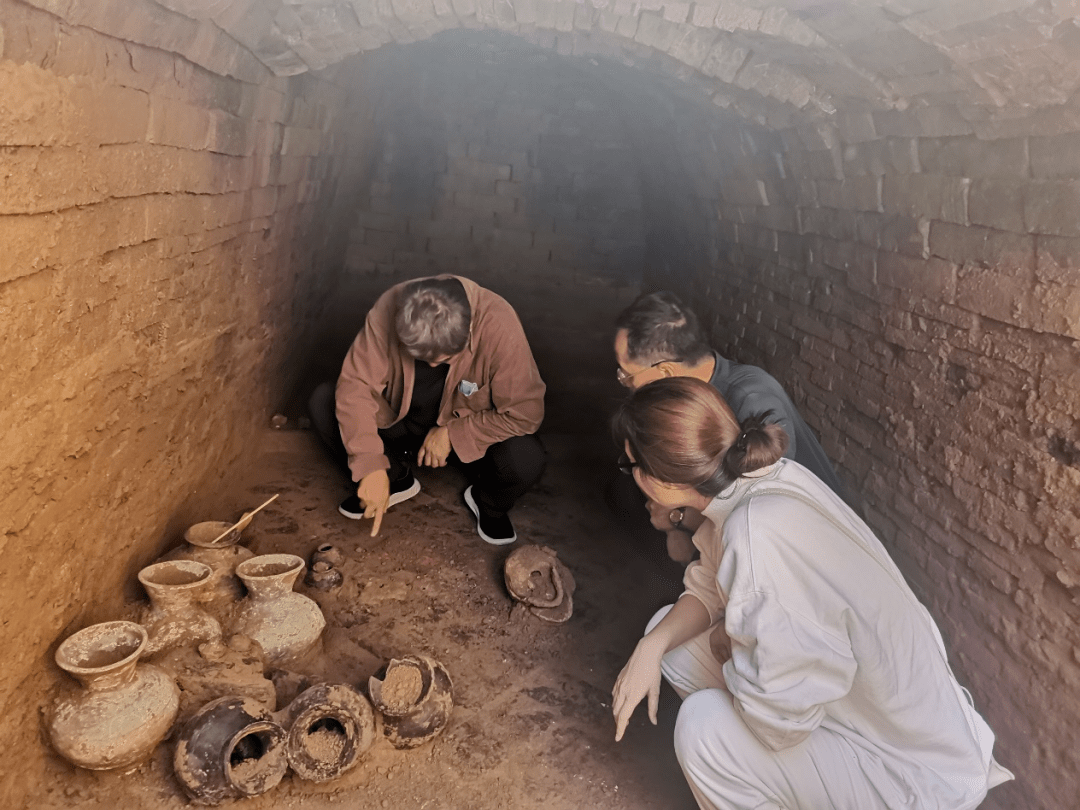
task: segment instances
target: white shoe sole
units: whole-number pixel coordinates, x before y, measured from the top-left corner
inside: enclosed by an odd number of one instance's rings
[[[421,487],[418,480],[414,477],[412,486],[407,489],[397,493],[391,494],[388,500],[387,508],[395,505],[413,497],[421,491]],[[339,513],[348,518],[354,520],[362,519],[364,516],[363,512],[357,513],[353,513],[345,510],[339,505],[338,509]]]
[[[388,508],[411,498],[418,494],[421,490],[420,482],[414,476],[412,486],[407,489],[397,493],[391,494],[388,501]]]
[[[511,537],[498,539],[492,538],[485,534],[481,528],[479,517],[479,509],[472,495],[472,486],[470,485],[465,491],[463,497],[466,504],[476,519],[476,528],[477,532],[482,539],[489,544],[498,546],[511,544],[517,541],[516,531]]]

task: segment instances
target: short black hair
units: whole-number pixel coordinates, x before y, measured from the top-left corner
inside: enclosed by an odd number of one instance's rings
[[[458,354],[467,346],[471,321],[471,308],[464,286],[456,278],[423,278],[409,283],[399,291],[395,324],[399,340],[412,357],[424,361],[433,361],[440,357]]]
[[[640,296],[616,317],[616,328],[627,330],[627,350],[629,358],[637,363],[648,364],[660,362],[664,360],[695,364],[712,350],[705,340],[696,314],[671,291],[658,291]]]

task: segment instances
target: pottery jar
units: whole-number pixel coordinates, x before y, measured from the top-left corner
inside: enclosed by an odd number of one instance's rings
[[[555,552],[548,547],[535,545],[523,545],[510,554],[504,564],[504,580],[510,594],[516,599],[534,607],[557,607],[563,602],[564,596],[563,584],[556,568],[557,560]]]
[[[308,781],[322,782],[336,778],[351,769],[374,741],[376,727],[374,713],[366,698],[355,689],[347,684],[321,684],[309,688],[294,699],[279,715],[288,732],[286,752],[290,767],[300,777]]]
[[[373,676],[369,680],[369,694],[375,707],[383,716],[383,733],[395,748],[404,749],[416,747],[435,737],[447,725],[453,706],[453,687],[449,673],[440,662],[425,656],[411,655],[388,662],[383,679]]]
[[[221,624],[198,604],[198,599],[213,573],[209,565],[189,560],[176,560],[156,563],[141,570],[137,576],[149,595],[151,604],[143,613],[141,622],[150,637],[144,653],[151,655],[180,646],[190,646],[222,639]]]
[[[229,613],[244,595],[244,587],[234,572],[238,564],[254,556],[251,550],[238,544],[241,534],[239,530],[231,531],[215,543],[216,539],[233,524],[220,521],[207,521],[191,525],[184,534],[185,543],[162,557],[162,561],[186,559],[204,563],[211,567],[212,575],[200,598],[208,612],[224,624]]]
[[[344,561],[344,555],[339,548],[329,543],[325,543],[318,546],[312,553],[309,559],[309,563],[313,566],[320,562],[327,563],[330,567],[340,568]]]
[[[556,552],[548,546],[524,545],[510,554],[504,565],[504,577],[507,588],[511,595],[531,613],[543,620],[552,623],[560,623],[570,620],[573,610],[573,596],[576,586],[572,573],[557,557]]]
[[[286,732],[266,707],[254,699],[237,696],[226,696],[208,702],[184,725],[178,740],[173,760],[176,777],[189,797],[197,804],[215,805],[225,800],[254,796],[267,792],[279,783],[288,769],[285,747]]]
[[[46,723],[51,742],[56,751],[75,765],[94,770],[133,769],[143,762],[170,730],[178,711],[179,691],[173,680],[159,667],[138,662],[147,642],[146,629],[132,622],[115,621],[90,626],[70,636],[57,649],[55,659],[58,665],[77,679],[82,687],[66,683],[46,713]]]
[[[315,647],[325,626],[325,619],[318,605],[311,599],[292,590],[296,579],[305,569],[304,559],[292,554],[269,554],[254,557],[240,564],[236,572],[248,589],[248,596],[243,600],[233,628],[233,633],[242,633],[260,644],[268,666],[277,666],[302,657]]]
[[[343,582],[343,576],[340,570],[324,561],[319,561],[313,563],[306,576],[304,582],[308,587],[318,591],[329,591],[341,586]]]
[[[340,569],[344,561],[344,556],[340,549],[332,544],[324,543],[317,547],[309,557],[309,566],[304,581],[308,587],[318,591],[329,591],[341,586],[343,582],[343,575]]]

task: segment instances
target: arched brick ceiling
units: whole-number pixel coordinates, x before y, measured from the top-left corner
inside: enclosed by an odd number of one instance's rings
[[[689,2],[610,0],[157,0],[158,4],[205,27],[212,25],[229,35],[279,77],[323,69],[355,53],[373,50],[389,43],[410,43],[452,28],[498,29],[546,44],[561,52],[632,63],[653,62],[700,88],[721,106],[732,106],[751,117],[827,120],[837,115],[907,111],[933,120],[935,131],[971,132],[987,121],[1006,121],[1049,109],[1061,121],[1055,129],[1080,130],[1080,0],[756,0]],[[48,5],[64,4],[66,0],[30,0]]]

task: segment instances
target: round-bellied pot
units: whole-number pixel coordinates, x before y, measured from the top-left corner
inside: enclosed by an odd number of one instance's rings
[[[404,749],[416,747],[434,738],[447,725],[453,706],[453,687],[449,673],[442,664],[426,656],[412,655],[389,661],[383,679],[373,676],[369,680],[369,693],[375,707],[383,716],[383,733],[395,748]]]
[[[288,730],[286,751],[290,766],[297,775],[306,780],[320,782],[331,780],[350,770],[375,740],[375,714],[366,698],[351,686],[344,684],[320,684],[307,689],[293,700],[279,715]]]
[[[318,563],[323,562],[334,568],[340,567],[344,561],[344,555],[338,547],[329,543],[325,543],[318,546],[311,554],[309,560],[310,565],[314,566]]]
[[[58,665],[77,679],[81,686],[65,684],[46,712],[46,722],[51,742],[56,751],[77,766],[95,770],[133,769],[143,762],[170,730],[179,708],[179,691],[174,681],[163,671],[154,665],[138,663],[147,641],[146,629],[132,622],[115,621],[90,626],[70,636],[57,649],[55,659]]]
[[[198,600],[213,573],[209,565],[191,560],[177,560],[156,563],[141,570],[137,576],[149,595],[151,605],[142,613],[141,622],[150,637],[144,652],[149,656],[180,646],[193,646],[206,642],[221,640],[222,630],[219,622],[199,605]]]
[[[237,696],[225,696],[209,702],[191,717],[182,730],[174,754],[174,769],[178,780],[192,801],[199,804],[216,805],[226,800],[260,795],[270,790],[280,782],[289,767],[285,751],[286,732],[264,705],[253,699]]]
[[[318,591],[329,591],[340,587],[343,582],[343,576],[340,570],[329,563],[321,560],[313,563],[304,580],[307,586]]]
[[[325,626],[325,619],[318,605],[311,599],[292,590],[296,579],[303,572],[305,565],[301,557],[289,554],[270,554],[253,557],[237,566],[236,572],[248,589],[248,595],[243,601],[232,632],[241,633],[258,642],[262,648],[268,666],[277,666],[302,657],[315,647]]]
[[[244,587],[234,571],[238,564],[254,556],[251,550],[239,544],[241,532],[237,530],[231,531],[215,543],[216,539],[233,524],[220,521],[207,521],[192,525],[184,532],[185,543],[163,556],[160,561],[179,560],[191,560],[209,565],[212,571],[209,581],[199,597],[205,609],[221,622],[225,622],[229,613],[244,595]]]
[[[560,623],[570,620],[573,610],[573,595],[576,585],[572,572],[557,558],[556,552],[548,546],[525,545],[511,553],[504,564],[504,577],[507,588],[511,595],[530,612],[548,623]]]

